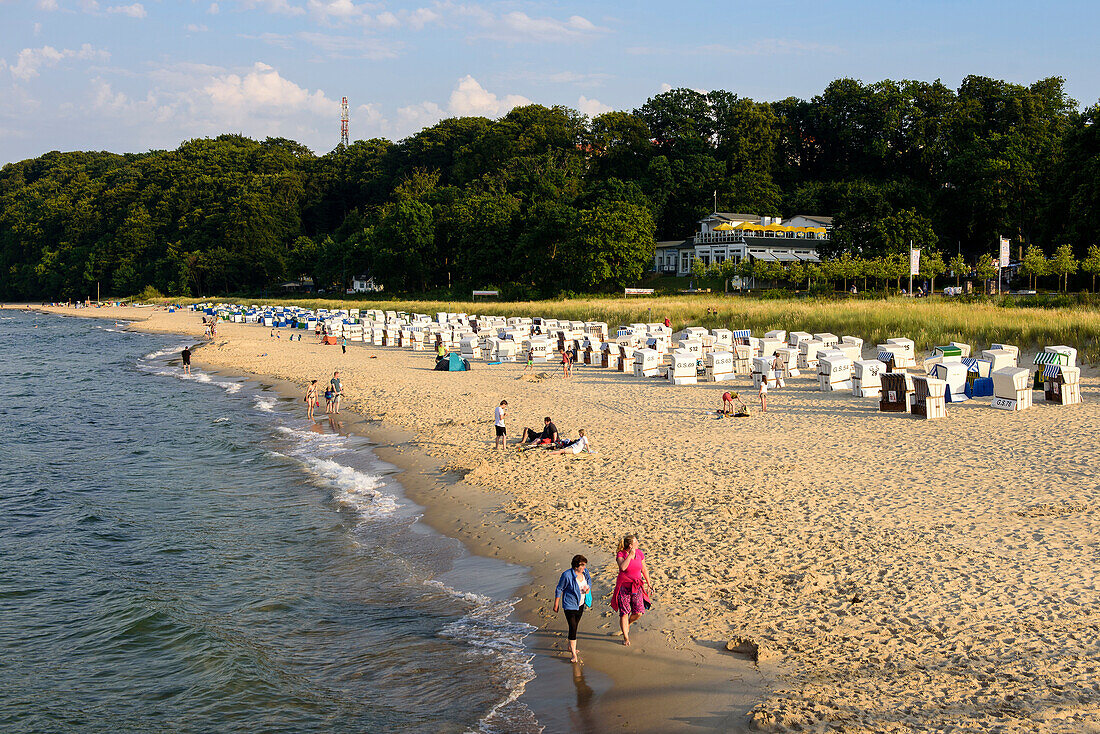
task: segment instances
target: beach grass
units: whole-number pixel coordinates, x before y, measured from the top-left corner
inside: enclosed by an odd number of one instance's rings
[[[880,343],[893,336],[913,339],[919,352],[954,341],[971,344],[976,354],[993,343],[1012,344],[1029,351],[1052,345],[1069,345],[1078,349],[1081,362],[1100,363],[1100,310],[1084,306],[1054,307],[1013,306],[1007,301],[964,302],[945,298],[912,299],[906,298],[833,300],[829,299],[766,299],[715,294],[628,299],[621,297],[592,297],[561,300],[516,301],[373,300],[279,299],[170,299],[176,303],[216,301],[261,305],[294,305],[306,308],[351,308],[393,310],[432,314],[443,311],[509,316],[536,316],[583,321],[605,321],[611,326],[635,322],[657,322],[669,318],[675,329],[691,326],[752,330],[758,336],[769,330],[823,332],[860,337],[868,344]]]

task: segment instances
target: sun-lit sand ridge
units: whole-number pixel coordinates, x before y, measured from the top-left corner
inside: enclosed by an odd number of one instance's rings
[[[1100,563],[1100,528],[1096,508],[1100,491],[1100,379],[1090,372],[1082,378],[1083,405],[1063,407],[1042,403],[1023,413],[994,411],[986,398],[948,407],[948,418],[934,423],[877,411],[877,400],[817,391],[810,378],[796,378],[769,396],[769,414],[736,420],[714,418],[724,386],[677,387],[582,366],[568,382],[552,364],[536,368],[550,379],[522,375],[522,365],[475,366],[469,373],[432,372],[432,354],[352,344],[347,355],[312,342],[271,341],[265,328],[223,323],[215,343],[200,353],[205,363],[304,382],[342,370],[351,408],[414,431],[422,448],[466,474],[466,480],[511,494],[516,514],[591,544],[609,547],[624,530],[638,531],[650,559],[660,603],[679,620],[673,633],[696,645],[718,646],[739,635],[758,643],[762,665],[779,673],[775,689],[750,715],[757,728],[786,729],[815,722],[845,731],[1077,731],[1100,725]],[[492,451],[492,408],[504,397],[510,402],[512,434],[550,414],[569,436],[585,427],[599,454],[571,458]],[[143,329],[199,333],[197,315],[157,311]],[[743,377],[735,386],[751,393]]]

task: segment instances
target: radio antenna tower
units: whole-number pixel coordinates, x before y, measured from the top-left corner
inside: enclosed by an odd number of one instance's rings
[[[346,96],[342,98],[341,109],[341,145],[346,146],[349,144],[349,134],[348,127],[349,123],[348,100]]]

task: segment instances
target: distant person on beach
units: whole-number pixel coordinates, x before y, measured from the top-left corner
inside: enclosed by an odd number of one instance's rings
[[[324,396],[326,401],[326,413],[331,414],[333,409],[333,405],[334,393],[331,386],[325,388]]]
[[[652,590],[644,553],[639,549],[639,541],[635,535],[631,534],[625,536],[620,542],[616,558],[619,572],[611,602],[612,608],[619,613],[624,646],[630,646],[629,626],[640,618],[645,612]]]
[[[785,388],[785,383],[783,379],[783,373],[785,369],[785,364],[779,354],[775,354],[771,367],[774,373],[774,377],[777,388]]]
[[[445,346],[441,340],[437,345],[437,359],[442,359],[447,355],[447,351]]]
[[[346,354],[347,341],[346,336],[342,335],[340,345],[341,345],[342,353]]]
[[[495,433],[496,436],[494,448],[502,449],[506,447],[506,429],[505,422],[508,402],[503,399],[494,411]]]
[[[578,662],[577,645],[577,633],[580,619],[585,609],[591,606],[591,577],[587,567],[587,559],[582,555],[575,555],[571,561],[571,568],[561,574],[556,588],[553,610],[556,615],[560,608],[564,610],[568,628],[568,638],[571,657],[570,662]]]
[[[594,453],[591,448],[583,428],[578,431],[578,438],[563,444],[561,448],[550,452],[553,454],[570,454],[574,455],[582,452],[589,453]]]
[[[533,348],[527,350],[527,363],[523,371],[526,372],[533,369],[534,355]]]
[[[191,352],[189,347],[185,347],[181,354],[183,366],[184,374],[189,376],[191,373]]]
[[[667,328],[671,328],[671,323],[670,318],[666,317],[663,322],[665,327]]]
[[[330,381],[330,386],[333,392],[333,413],[339,414],[340,410],[340,404],[342,396],[342,382],[339,371],[335,371],[333,377]]]
[[[541,431],[537,429],[529,428],[525,428],[521,440],[520,444],[529,443],[533,444],[540,443],[555,443],[558,439],[558,431],[556,426],[548,416],[544,418],[544,427]]]
[[[766,407],[768,387],[768,379],[766,374],[761,376],[761,381],[759,391],[759,396],[761,404],[761,408],[762,412],[766,413]]]
[[[314,412],[317,401],[317,380],[313,379],[307,389],[304,399],[307,405],[307,419],[314,420]]]
[[[563,349],[561,352],[561,363],[563,367],[563,378],[567,378],[570,377],[570,373],[571,359],[567,350]]]

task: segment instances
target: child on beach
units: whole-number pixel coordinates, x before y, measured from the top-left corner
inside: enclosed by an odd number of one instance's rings
[[[527,353],[527,363],[523,371],[526,372],[533,369],[533,349],[529,349]]]
[[[759,390],[759,394],[761,405],[761,409],[763,413],[766,413],[766,407],[768,387],[768,379],[766,374],[761,376],[761,381]]]
[[[506,430],[505,421],[508,403],[503,399],[494,411],[495,430],[496,438],[494,448],[499,449],[506,448]]]
[[[324,395],[326,402],[326,413],[333,413],[333,402],[334,392],[331,387],[325,389]]]

